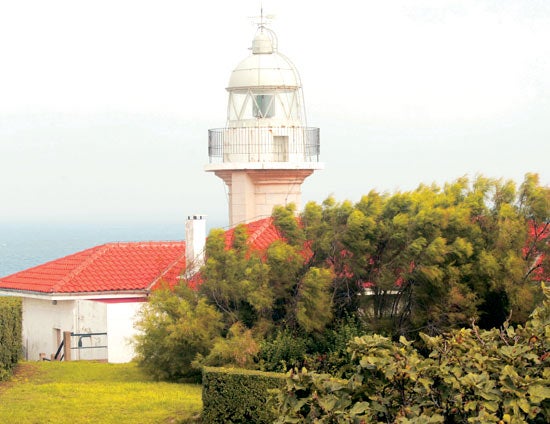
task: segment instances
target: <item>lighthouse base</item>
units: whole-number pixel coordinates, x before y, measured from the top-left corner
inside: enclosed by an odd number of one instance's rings
[[[232,227],[242,223],[250,222],[271,215],[274,206],[294,203],[299,211],[301,204],[301,185],[306,178],[313,173],[320,166],[304,169],[207,169],[223,180],[229,189],[229,213],[230,223]]]

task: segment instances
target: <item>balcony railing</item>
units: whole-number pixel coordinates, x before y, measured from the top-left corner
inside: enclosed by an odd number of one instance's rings
[[[253,162],[318,162],[320,153],[320,128],[304,127],[244,127],[242,128],[227,128],[209,129],[209,136],[208,151],[210,163]]]

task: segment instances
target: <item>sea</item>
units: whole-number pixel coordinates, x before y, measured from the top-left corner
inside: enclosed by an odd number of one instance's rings
[[[0,223],[0,278],[95,246],[110,242],[141,241],[166,241],[183,240],[185,236],[185,220],[181,222],[135,223]],[[207,225],[207,230],[211,227],[215,225]]]

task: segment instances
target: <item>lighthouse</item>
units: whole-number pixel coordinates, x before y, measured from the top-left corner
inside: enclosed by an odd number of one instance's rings
[[[294,203],[299,210],[301,203],[301,186],[304,180],[316,170],[324,168],[319,161],[320,147],[320,129],[307,127],[303,92],[299,73],[291,61],[278,51],[278,42],[275,33],[261,22],[252,41],[251,54],[239,63],[231,73],[228,86],[227,122],[224,128],[210,129],[208,133],[209,164],[204,167],[207,172],[212,172],[224,181],[228,189],[229,215],[230,226],[253,221],[271,215],[274,206]]]

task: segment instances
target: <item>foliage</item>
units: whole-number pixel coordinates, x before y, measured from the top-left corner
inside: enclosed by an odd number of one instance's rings
[[[250,368],[254,366],[253,358],[258,354],[259,347],[252,335],[251,330],[246,328],[241,323],[237,322],[230,328],[226,337],[219,337],[215,340],[212,348],[206,357],[198,354],[193,364],[194,368],[199,368],[203,366],[232,366],[242,368]]]
[[[349,202],[338,203],[330,197],[321,205],[309,202],[301,215],[303,237],[292,237],[307,240],[311,251],[305,267],[331,268],[334,276],[331,286],[334,318],[363,311],[365,320],[373,331],[395,336],[415,334],[420,331],[435,335],[453,328],[469,325],[472,319],[478,319],[482,328],[499,327],[510,315],[513,323],[523,323],[540,297],[537,281],[547,279],[550,266],[550,247],[547,238],[550,232],[550,188],[540,186],[537,175],[527,174],[519,190],[513,182],[486,178],[479,176],[471,182],[464,177],[442,187],[421,185],[414,191],[383,194],[372,191],[354,205]],[[280,229],[285,233],[288,224]]]
[[[543,286],[546,298],[541,306],[534,311],[526,325],[516,327],[505,325],[502,329],[482,330],[477,327],[455,330],[448,334],[433,337],[423,334],[422,338],[429,353],[426,358],[404,336],[396,343],[383,336],[374,335],[355,338],[349,347],[356,365],[356,373],[347,381],[334,380],[329,376],[304,371],[290,375],[286,390],[279,395],[279,423],[361,423],[390,422],[394,423],[461,422],[500,422],[505,423],[550,422],[550,289]]]
[[[369,331],[384,335],[396,341],[401,335],[418,342],[420,333],[436,336],[476,322],[482,330],[499,327],[507,320],[514,325],[523,324],[541,297],[540,282],[550,279],[550,188],[541,186],[536,174],[527,174],[519,188],[514,182],[478,176],[471,181],[465,177],[443,186],[421,185],[413,191],[384,194],[371,191],[355,204],[348,201],[338,203],[331,196],[321,204],[309,202],[297,218],[294,205],[273,208],[273,221],[283,238],[260,251],[251,249],[246,226],[237,226],[229,233],[213,229],[206,242],[206,260],[200,274],[201,283],[193,293],[181,286],[173,293],[155,294],[138,327],[143,331],[137,346],[140,362],[159,378],[181,379],[197,376],[200,365],[226,365],[269,370],[286,370],[290,367],[301,366],[339,376],[350,375],[350,361],[341,338],[333,336],[347,318],[352,316],[358,326],[346,335],[351,337]]]
[[[301,248],[281,242],[274,242],[261,257],[259,252],[251,251],[247,242],[246,227],[239,226],[234,229],[231,248],[226,248],[226,237],[223,231],[215,229],[211,232],[206,245],[206,262],[201,271],[202,283],[197,291],[192,291],[183,284],[172,292],[165,290],[155,292],[141,314],[137,327],[142,332],[136,339],[136,348],[139,362],[157,378],[175,380],[198,378],[201,365],[219,365],[249,367],[258,367],[259,341],[287,328],[294,336],[298,333],[308,334],[321,332],[331,322],[332,312],[330,289],[332,275],[329,269],[304,268],[304,260]],[[293,216],[287,222],[296,222]]]
[[[20,362],[10,380],[0,384],[0,423],[56,423],[60,424],[89,423],[115,424],[122,423],[179,423],[190,422],[201,410],[201,385],[177,384],[154,381],[133,363],[121,364],[111,364],[89,361],[53,362]]]
[[[252,371],[205,367],[203,371],[203,409],[202,418],[203,422],[211,424],[222,423],[271,423],[275,418],[274,412],[265,405],[271,389],[282,388],[285,384],[285,374],[278,374]]]
[[[214,345],[214,341],[221,333],[220,313],[203,298],[199,297],[196,292],[182,286],[175,289],[174,293],[168,290],[157,290],[152,294],[148,303],[141,311],[136,327],[140,330],[140,334],[136,337],[136,352],[139,363],[144,368],[153,376],[158,379],[186,381],[197,381],[200,377],[200,370],[194,369],[191,365],[197,354],[206,355]]]
[[[317,338],[314,342],[314,346],[310,349],[311,353],[304,356],[304,360],[301,365],[312,371],[330,374],[335,377],[344,378],[350,377],[355,370],[351,360],[351,355],[347,348],[349,341],[361,335],[365,334],[365,327],[358,317],[346,316],[334,322],[332,326],[325,331],[322,337]]]
[[[332,317],[332,303],[329,294],[329,290],[332,280],[332,276],[330,270],[313,267],[307,271],[302,279],[299,283],[296,296],[296,322],[307,332],[322,331],[328,324]]]
[[[225,330],[238,322],[263,334],[278,328],[286,328],[307,333],[320,332],[331,322],[332,315],[331,289],[332,273],[328,268],[304,267],[303,245],[276,241],[263,252],[251,251],[246,241],[246,230],[244,226],[237,226],[234,231],[232,249],[225,249],[225,234],[221,231],[212,231],[206,245],[206,263],[201,272],[203,282],[198,290],[222,315]],[[274,213],[292,234],[294,240],[301,240],[292,207],[286,208],[276,208]]]
[[[354,369],[350,364],[351,355],[347,351],[347,343],[353,338],[364,333],[364,328],[359,319],[352,317],[347,317],[335,321],[321,334],[311,334],[307,336],[296,334],[288,329],[279,330],[274,337],[267,338],[261,342],[259,356],[260,369],[267,371],[285,372],[291,369],[306,367],[310,370],[327,373],[341,377],[349,375]]]
[[[20,298],[0,297],[0,382],[8,377],[20,358],[22,342],[22,306]]]
[[[302,337],[298,337],[287,329],[283,329],[276,332],[275,336],[262,341],[260,345],[260,366],[263,371],[268,371],[285,372],[289,369],[297,367],[301,367],[308,351],[308,344],[306,339]]]
[[[232,249],[225,249],[225,233],[220,230],[213,230],[208,237],[206,244],[206,262],[201,272],[203,282],[199,289],[201,295],[222,314],[224,328],[227,330],[239,320],[249,327],[260,318],[267,315],[272,305],[272,297],[267,275],[268,267],[259,256],[248,251],[246,243],[246,229],[242,226],[235,227]]]

